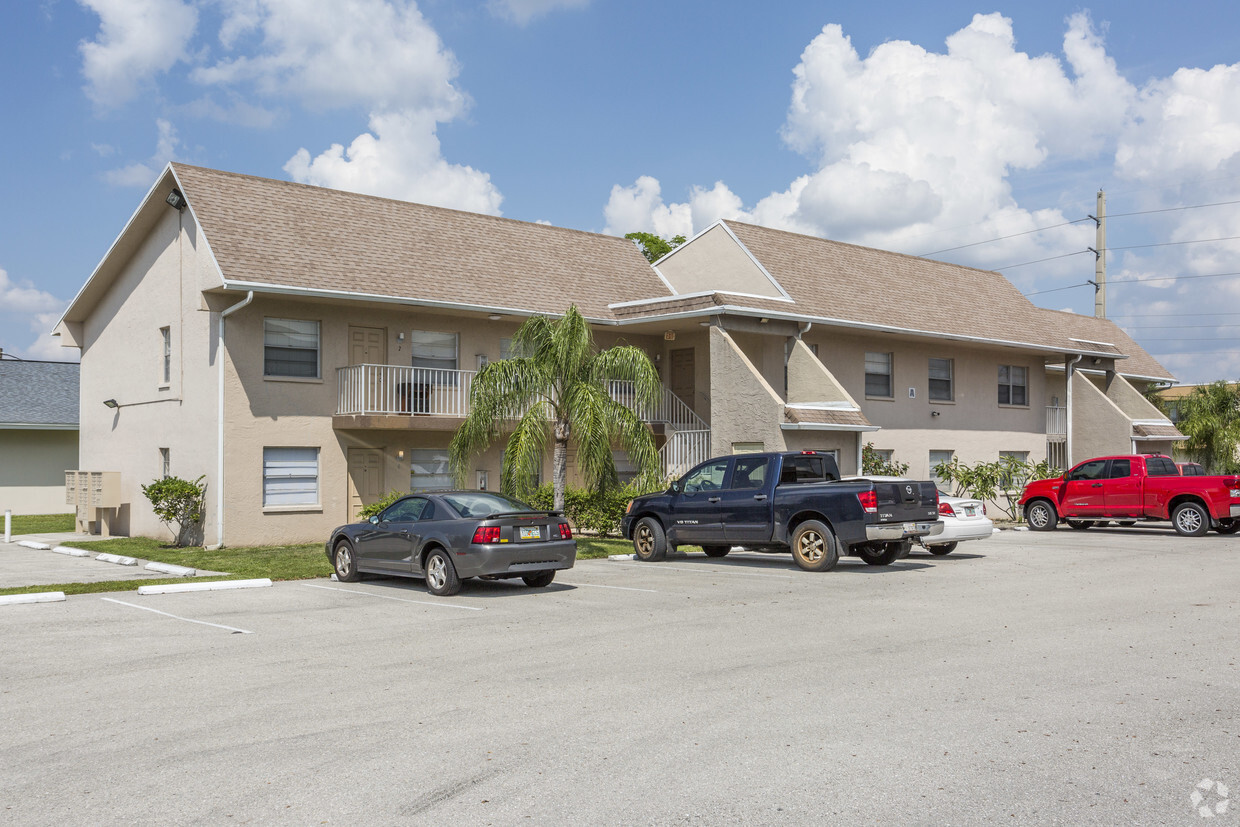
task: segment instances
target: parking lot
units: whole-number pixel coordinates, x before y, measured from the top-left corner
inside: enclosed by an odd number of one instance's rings
[[[787,556],[736,553],[720,560],[694,554],[655,564],[612,560],[582,561],[543,591],[507,582],[469,582],[455,598],[432,598],[417,580],[287,581],[265,589],[143,596],[130,592],[70,597],[62,603],[0,607],[3,822],[26,825],[75,823],[444,824],[1197,823],[1192,792],[1207,778],[1240,789],[1237,651],[1240,545],[1234,537],[1182,538],[1164,527],[1003,533],[940,559],[920,552],[885,569],[845,557],[833,573],[802,573]],[[1214,786],[1200,796],[1205,807],[1225,800]]]

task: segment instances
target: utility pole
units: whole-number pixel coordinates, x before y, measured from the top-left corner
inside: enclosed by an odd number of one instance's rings
[[[1104,190],[1099,189],[1097,196],[1097,215],[1088,216],[1096,221],[1096,246],[1089,249],[1095,253],[1096,260],[1095,269],[1095,279],[1091,282],[1095,287],[1095,318],[1106,318],[1106,202]]]

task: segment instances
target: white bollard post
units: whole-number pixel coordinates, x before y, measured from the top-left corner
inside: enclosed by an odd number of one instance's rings
[[[10,509],[5,509],[4,528],[4,543],[11,543],[11,521],[12,513]]]

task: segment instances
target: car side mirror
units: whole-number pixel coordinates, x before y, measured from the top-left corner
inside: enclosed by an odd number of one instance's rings
[[[374,515],[369,518],[369,523],[373,525],[377,525],[380,521],[379,516]]]
[[[681,492],[682,488],[680,480],[674,480],[670,485],[671,492],[677,494]]]

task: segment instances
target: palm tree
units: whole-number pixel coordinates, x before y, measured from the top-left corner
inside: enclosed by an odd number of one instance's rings
[[[588,483],[600,491],[619,484],[611,454],[614,444],[625,449],[645,483],[658,478],[659,462],[651,431],[632,409],[612,399],[608,386],[611,381],[632,382],[637,405],[651,406],[662,397],[658,373],[643,350],[628,345],[598,351],[589,326],[574,304],[558,322],[542,316],[531,317],[516,331],[512,347],[519,357],[486,364],[474,378],[470,393],[470,412],[450,443],[450,461],[459,485],[463,483],[473,459],[498,438],[507,421],[517,419],[505,448],[501,489],[508,494],[525,495],[542,462],[548,437],[553,440],[553,475],[554,509],[563,510],[569,442],[577,446],[576,460]]]
[[[1236,449],[1240,436],[1240,386],[1230,385],[1223,380],[1199,387],[1179,402],[1178,427],[1189,439],[1185,447],[1188,454],[1212,473],[1228,473],[1237,467]]]

